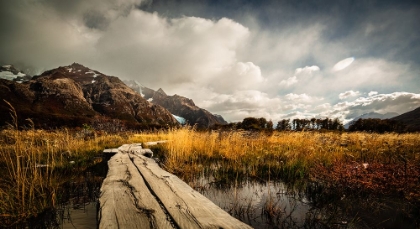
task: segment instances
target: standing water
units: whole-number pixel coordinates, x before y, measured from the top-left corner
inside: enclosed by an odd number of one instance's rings
[[[309,183],[292,186],[280,181],[265,181],[250,179],[231,181],[202,176],[189,183],[191,186],[233,216],[255,228],[362,228],[419,228],[419,207],[400,199],[378,198],[367,196],[348,196],[330,192],[318,184]]]

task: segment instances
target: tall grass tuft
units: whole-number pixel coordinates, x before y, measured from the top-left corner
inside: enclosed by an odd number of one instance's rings
[[[10,110],[13,121],[5,130],[0,131],[0,224],[6,226],[15,226],[19,225],[28,218],[35,217],[42,212],[48,209],[54,209],[58,203],[57,202],[60,193],[57,193],[61,184],[66,181],[65,174],[71,174],[78,170],[83,170],[90,164],[95,163],[94,157],[106,147],[116,147],[128,141],[119,135],[110,135],[102,134],[100,137],[95,134],[87,140],[82,132],[71,131],[66,129],[54,131],[36,130],[32,128],[25,130],[18,130],[18,116],[9,102]],[[29,126],[33,127],[33,123],[29,120],[25,120],[29,122]]]

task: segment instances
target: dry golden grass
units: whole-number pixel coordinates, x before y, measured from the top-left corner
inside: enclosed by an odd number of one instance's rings
[[[292,181],[309,178],[318,168],[327,169],[338,165],[351,163],[386,164],[401,164],[412,169],[418,169],[420,164],[420,134],[389,134],[313,132],[277,132],[273,134],[233,131],[216,131],[200,132],[187,127],[167,131],[136,133],[123,133],[116,135],[98,134],[94,132],[61,130],[57,131],[33,130],[18,131],[14,127],[0,132],[0,212],[0,220],[7,218],[17,220],[33,216],[45,209],[54,207],[57,203],[58,188],[61,184],[59,177],[63,171],[71,171],[76,167],[80,169],[105,148],[114,147],[127,143],[168,140],[168,143],[157,146],[163,151],[165,168],[187,180],[203,172],[210,172],[214,174],[224,174],[235,179],[242,176],[258,177],[264,180],[281,178],[286,181]],[[69,164],[69,151],[72,159],[76,164]]]
[[[230,132],[220,132],[216,131],[202,132],[195,131],[191,128],[182,128],[153,134],[153,138],[145,138],[151,135],[138,135],[136,140],[145,141],[167,139],[168,143],[161,146],[165,152],[165,167],[171,172],[175,173],[188,180],[200,173],[208,171],[227,174],[233,177],[238,175],[256,177],[266,180],[279,178],[285,181],[292,181],[319,177],[313,175],[318,173],[318,169],[323,169],[326,173],[324,179],[332,179],[335,175],[338,182],[341,176],[355,178],[358,185],[368,182],[365,178],[373,180],[375,176],[384,177],[384,184],[388,178],[379,170],[375,171],[371,170],[379,165],[393,167],[406,168],[404,174],[397,175],[392,179],[399,180],[403,177],[411,176],[415,180],[418,173],[414,172],[420,168],[420,134],[397,134],[393,133],[383,134],[368,133],[310,132],[275,132],[271,136],[264,133],[234,131]],[[352,165],[360,169],[367,165],[365,171],[367,177],[363,178],[343,173],[349,173],[345,169],[352,167],[347,165]],[[336,167],[341,165],[342,171],[335,170],[336,174],[328,174],[329,169]],[[381,188],[386,189],[388,185]]]
[[[50,209],[55,207],[58,195],[57,191],[63,180],[63,173],[71,174],[77,170],[81,170],[85,168],[90,164],[94,162],[93,158],[105,148],[118,146],[128,141],[128,139],[117,135],[104,135],[98,136],[94,133],[71,132],[67,130],[54,131],[34,130],[19,131],[12,128],[11,129],[0,131],[0,222],[7,223],[17,223],[21,220],[34,216],[46,209]]]

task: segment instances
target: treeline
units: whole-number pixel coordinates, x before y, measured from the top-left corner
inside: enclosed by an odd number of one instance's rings
[[[322,119],[314,119],[316,118],[308,119],[294,119],[292,120],[288,119],[284,119],[279,121],[275,127],[274,124],[271,120],[267,120],[264,118],[247,117],[241,122],[234,123],[230,123],[226,125],[216,125],[214,129],[241,129],[246,130],[267,131],[271,131],[275,130],[282,131],[294,130],[298,131],[303,130],[344,130],[343,124],[342,124],[339,119],[332,119],[328,118]]]
[[[290,130],[340,130],[340,131],[344,129],[343,125],[339,119],[338,118],[332,119],[328,118],[322,119],[311,118],[313,119],[293,119],[291,122],[290,119],[284,119],[278,122],[276,129],[277,130],[281,131]]]
[[[280,131],[292,131],[313,130],[320,131],[324,130],[333,131],[345,131],[344,127],[341,121],[337,118],[333,119],[327,118],[321,119],[317,118],[305,119],[285,119],[278,121],[276,125],[270,120],[263,118],[248,117],[241,122],[231,123],[224,125],[217,125],[212,128],[216,129],[233,130],[238,129],[260,131],[271,131],[275,130]],[[398,121],[389,119],[360,119],[350,124],[348,131],[362,131],[382,133],[389,132],[405,132],[405,125]]]
[[[381,133],[390,132],[404,132],[405,130],[405,125],[401,122],[396,120],[388,119],[374,119],[368,118],[370,119],[359,119],[350,125],[348,130],[351,131],[365,131]]]

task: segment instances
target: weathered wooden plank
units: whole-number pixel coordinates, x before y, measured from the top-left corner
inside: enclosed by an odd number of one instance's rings
[[[141,174],[150,190],[157,196],[179,228],[251,228],[251,227],[236,219],[202,195],[190,187],[176,176],[167,172],[160,168],[154,160],[140,155],[135,155],[131,154],[130,157]]]
[[[143,155],[150,156],[149,149],[142,149],[141,144],[126,144],[118,148],[118,153],[112,157],[109,163],[109,171],[107,177],[104,181],[101,190],[100,204],[101,208],[99,212],[100,220],[99,229],[106,228],[251,228],[251,227],[234,218],[209,200],[193,189],[177,177],[165,171],[159,167],[155,161]]]
[[[153,157],[153,152],[149,149],[144,149],[140,146],[134,146],[136,147],[132,147],[126,152],[133,154],[142,155],[150,158]]]
[[[107,176],[102,185],[101,190],[101,195],[99,199],[100,205],[100,209],[98,214],[100,219],[99,229],[118,228],[172,228],[171,222],[167,220],[167,215],[163,212],[158,203],[151,193],[147,191],[148,189],[137,169],[130,160],[127,153],[119,152],[108,161],[109,169]]]
[[[103,153],[117,153],[118,151],[118,149],[105,149],[104,148]]]

